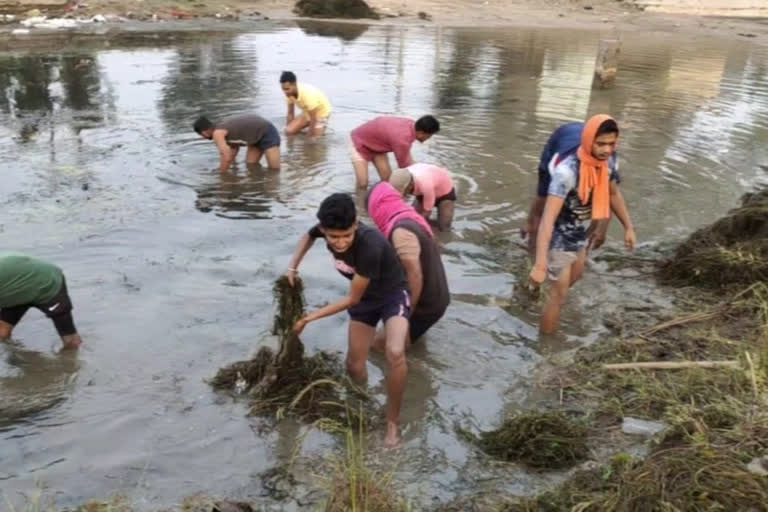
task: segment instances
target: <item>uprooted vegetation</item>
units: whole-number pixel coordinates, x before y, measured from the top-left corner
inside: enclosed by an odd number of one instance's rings
[[[660,274],[661,279],[674,284],[685,283],[717,289],[736,284],[748,284],[768,281],[768,188],[758,192],[744,195],[741,205],[713,224],[695,232],[684,243],[679,246],[673,257],[661,265]]]
[[[663,422],[665,429],[651,440],[646,457],[636,458],[619,453],[606,465],[577,470],[565,483],[550,491],[527,499],[497,499],[492,505],[475,506],[471,498],[460,510],[489,510],[513,512],[692,511],[716,510],[768,511],[768,346],[768,190],[745,196],[742,206],[710,226],[697,231],[677,249],[671,258],[660,265],[660,280],[674,284],[680,310],[672,318],[653,326],[641,325],[630,313],[623,319],[621,333],[578,351],[569,366],[558,369],[551,381],[565,407],[587,409],[590,433],[616,432],[626,417]]]
[[[459,430],[459,434],[474,443],[487,454],[502,460],[522,463],[534,469],[557,469],[569,467],[587,458],[589,452],[586,444],[587,428],[583,420],[571,418],[562,412],[547,412],[528,411],[515,414],[505,420],[499,428],[476,435],[465,430]]]
[[[295,5],[293,12],[299,16],[323,18],[340,18],[359,19],[363,18],[376,19],[380,17],[364,0],[298,0]]]
[[[280,342],[277,354],[269,347],[261,347],[251,360],[236,362],[220,369],[209,382],[215,389],[247,393],[251,401],[251,414],[279,419],[287,415],[292,415],[306,422],[335,423],[343,425],[354,424],[361,421],[367,424],[374,415],[370,397],[350,380],[345,373],[342,363],[336,355],[320,352],[310,357],[305,357],[303,344],[293,330],[293,324],[304,315],[303,283],[298,278],[292,287],[285,276],[276,281],[273,291],[279,307],[274,320],[273,333],[279,337]]]

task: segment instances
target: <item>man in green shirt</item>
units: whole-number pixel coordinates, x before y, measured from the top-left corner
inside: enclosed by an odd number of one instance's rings
[[[66,283],[62,270],[55,265],[20,254],[2,253],[0,257],[0,339],[10,338],[13,329],[30,307],[36,307],[52,320],[62,340],[65,349],[77,349],[81,343],[81,339],[76,330],[71,312],[73,307],[67,291]]]

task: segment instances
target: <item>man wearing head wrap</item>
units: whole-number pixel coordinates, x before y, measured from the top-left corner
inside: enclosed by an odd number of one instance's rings
[[[619,130],[616,121],[606,115],[596,115],[588,120],[583,129],[578,150],[561,161],[552,169],[547,189],[547,195],[538,229],[534,267],[530,274],[531,283],[538,287],[548,278],[551,284],[549,298],[543,309],[540,322],[540,330],[544,333],[553,333],[557,328],[561,306],[565,301],[570,287],[581,278],[584,271],[590,224],[602,222],[610,218],[611,210],[617,217],[625,228],[624,242],[627,248],[632,251],[636,243],[636,235],[623,197],[618,187],[615,160],[611,161],[618,140]]]

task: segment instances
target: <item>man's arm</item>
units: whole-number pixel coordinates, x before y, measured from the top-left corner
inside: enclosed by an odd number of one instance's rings
[[[393,152],[399,167],[401,169],[409,166],[413,164],[413,160],[411,154],[411,143],[409,142],[399,141],[395,144],[393,144]]]
[[[296,323],[294,327],[294,332],[300,333],[307,324],[311,322],[340,312],[348,309],[358,304],[362,298],[371,280],[358,274],[355,274],[350,284],[350,290],[348,296],[336,302],[327,305],[305,316]]]
[[[636,235],[634,229],[625,201],[617,183],[611,180],[610,185],[610,204],[612,212],[615,214],[624,227],[625,231],[625,245],[630,250],[634,250],[636,243]]]
[[[547,197],[537,195],[533,201],[524,227],[521,231],[521,235],[524,240],[527,236],[537,231],[544,209]]]
[[[396,228],[392,233],[392,244],[404,269],[405,269],[410,293],[412,311],[416,311],[423,289],[423,275],[420,258],[421,248],[417,236],[406,229],[402,228]]]
[[[530,276],[532,281],[537,284],[541,284],[546,277],[546,273],[548,261],[548,254],[555,222],[562,209],[565,198],[551,195],[547,196],[538,231],[537,238],[535,264]]]
[[[309,233],[305,233],[301,238],[290,261],[286,274],[292,287],[293,285],[298,268],[305,255],[315,242],[315,238],[311,237]]]
[[[286,124],[290,124],[295,118],[295,105],[292,101],[287,104],[287,107]]]
[[[220,159],[219,172],[226,172],[232,164],[237,153],[237,149],[230,147],[226,140],[227,131],[222,129],[213,131],[213,139],[220,153]]]

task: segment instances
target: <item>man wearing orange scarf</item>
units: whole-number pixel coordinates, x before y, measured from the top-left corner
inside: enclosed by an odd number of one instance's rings
[[[609,160],[615,150],[619,134],[617,123],[608,115],[596,115],[588,120],[582,132],[581,143],[576,153],[568,156],[553,169],[542,216],[538,229],[534,267],[530,274],[531,282],[538,287],[548,278],[551,282],[549,299],[543,309],[540,322],[541,333],[553,333],[557,329],[561,306],[565,301],[570,287],[583,276],[589,236],[589,226],[609,219],[612,211],[624,226],[625,232],[624,240],[627,248],[632,251],[636,243],[636,235],[623,197],[618,187],[616,169],[609,165]]]

